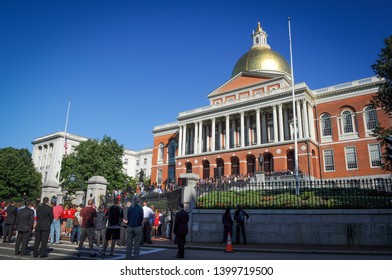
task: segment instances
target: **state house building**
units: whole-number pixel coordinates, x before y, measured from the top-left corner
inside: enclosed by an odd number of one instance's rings
[[[267,33],[259,25],[252,35],[253,44],[249,51],[239,58],[234,67],[230,79],[208,94],[209,102],[207,106],[179,113],[176,122],[156,126],[153,131],[154,141],[151,181],[165,186],[170,179],[177,178],[184,173],[196,173],[201,178],[225,175],[253,174],[258,168],[257,158],[261,154],[264,158],[264,170],[267,174],[282,171],[294,170],[294,157],[295,153],[291,69],[284,57],[272,49],[267,42]],[[297,117],[298,161],[299,172],[310,178],[316,179],[367,178],[389,176],[381,167],[382,153],[380,145],[376,138],[372,136],[372,130],[379,124],[387,128],[392,124],[384,111],[371,105],[372,96],[377,93],[381,80],[376,77],[371,77],[315,90],[309,88],[306,83],[295,84],[295,109]]]

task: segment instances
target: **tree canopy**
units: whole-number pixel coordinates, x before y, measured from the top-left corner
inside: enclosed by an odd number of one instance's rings
[[[60,177],[60,182],[63,182],[65,189],[72,193],[78,190],[86,190],[86,182],[93,176],[103,176],[109,182],[108,190],[121,189],[126,188],[130,181],[130,179],[127,175],[123,173],[123,165],[122,158],[124,151],[124,147],[118,144],[117,141],[105,135],[101,141],[93,139],[80,143],[72,154],[64,155],[61,168]],[[72,181],[71,174],[75,175],[76,180]]]
[[[7,148],[0,149],[0,197],[3,199],[22,200],[24,193],[27,199],[34,199],[40,196],[42,185],[42,178],[40,173],[36,171],[36,169],[32,160],[31,153],[26,149],[17,149],[9,147]]]
[[[384,83],[380,87],[378,93],[374,98],[374,102],[383,109],[390,115],[392,114],[392,35],[384,40],[385,46],[381,51],[379,55],[379,59],[372,66],[372,68],[378,77],[385,79]]]
[[[384,40],[385,46],[381,51],[379,55],[379,59],[371,66],[377,76],[384,79],[383,84],[379,88],[378,93],[374,96],[373,101],[376,106],[381,107],[391,118],[392,114],[392,35]],[[382,145],[385,145],[383,139],[388,136],[392,135],[392,127],[382,127],[380,126],[375,129],[374,134],[381,142]],[[387,160],[385,160],[383,165],[384,169],[388,170],[392,170],[392,164]]]

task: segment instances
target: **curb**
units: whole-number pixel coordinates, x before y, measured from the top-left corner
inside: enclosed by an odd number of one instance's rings
[[[351,255],[382,255],[386,256],[391,255],[392,257],[392,251],[381,251],[371,250],[367,251],[363,250],[349,250],[327,249],[283,249],[261,248],[253,248],[233,247],[234,251],[240,252],[259,253],[273,253],[296,254],[328,254]],[[217,251],[222,250],[223,253],[225,249],[223,246],[222,248],[214,246],[206,246],[186,245],[185,248],[192,250],[200,250]],[[154,243],[150,245],[142,245],[145,247],[154,247],[172,249],[177,249],[177,245],[167,245]]]

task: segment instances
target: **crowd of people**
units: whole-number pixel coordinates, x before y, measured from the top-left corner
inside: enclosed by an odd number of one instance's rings
[[[12,201],[0,204],[0,216],[1,228],[0,234],[3,238],[3,243],[15,243],[15,255],[32,255],[28,250],[28,244],[34,235],[34,241],[32,253],[34,258],[44,258],[48,256],[48,242],[52,245],[61,244],[69,235],[69,242],[78,244],[76,255],[80,258],[84,242],[88,239],[89,256],[104,258],[110,242],[109,256],[113,256],[116,245],[120,247],[125,247],[125,259],[138,259],[140,252],[140,246],[145,243],[152,244],[152,237],[172,239],[173,233],[178,247],[176,258],[185,258],[184,246],[186,234],[188,233],[189,214],[184,210],[184,205],[180,203],[178,211],[173,211],[170,207],[164,210],[156,209],[153,204],[149,206],[146,201],[140,206],[139,196],[133,196],[131,200],[120,206],[119,200],[115,198],[112,206],[99,205],[98,209],[90,198],[86,206],[80,205],[58,205],[53,201],[49,204],[49,197],[44,197],[42,203],[33,203],[27,202],[17,205]],[[248,214],[238,205],[233,217],[231,216],[230,209],[226,209],[222,217],[223,231],[222,243],[226,244],[229,235],[233,236],[233,226],[235,223],[236,233],[235,243],[239,244],[241,236],[245,245],[247,243],[245,225],[249,218]],[[162,229],[164,224],[166,230],[164,235]],[[94,248],[94,243],[98,248],[98,252]],[[14,230],[17,236],[13,239]]]
[[[110,242],[109,256],[113,256],[115,246],[126,247],[126,259],[136,259],[140,252],[140,246],[144,243],[152,244],[151,237],[172,239],[173,225],[175,212],[171,209],[156,209],[153,205],[149,207],[145,201],[142,208],[139,204],[138,196],[131,197],[131,201],[127,201],[120,206],[120,201],[116,195],[113,201],[113,205],[107,208],[103,205],[96,207],[93,200],[89,200],[86,206],[80,205],[68,205],[56,204],[55,200],[49,201],[48,197],[43,198],[42,204],[39,200],[34,203],[27,202],[17,205],[14,201],[4,202],[0,205],[0,237],[3,237],[3,243],[15,243],[15,255],[32,255],[36,257],[44,258],[48,256],[47,250],[48,244],[55,246],[64,242],[77,243],[78,247],[76,255],[81,255],[84,242],[88,239],[88,245],[90,257],[95,257],[98,253],[100,257],[105,257],[107,249]],[[32,252],[28,251],[28,243],[34,236],[34,243]],[[94,244],[99,248],[97,253],[94,249]],[[164,234],[162,228],[166,229]]]
[[[223,175],[219,177],[212,177],[201,179],[198,180],[197,185],[209,185],[220,184],[241,183],[256,182],[256,175],[252,173],[249,173],[245,175],[244,174],[234,175]],[[293,171],[289,170],[277,170],[279,171],[268,172],[264,172],[266,178],[276,176],[290,176],[294,175]],[[302,175],[302,173],[299,169],[298,173]]]

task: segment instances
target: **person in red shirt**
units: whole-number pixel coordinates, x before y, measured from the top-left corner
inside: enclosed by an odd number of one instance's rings
[[[93,201],[94,200],[90,199],[87,206],[82,209],[80,213],[81,221],[80,220],[81,232],[80,239],[78,247],[77,256],[80,257],[81,255],[81,250],[83,246],[83,244],[86,238],[88,238],[89,244],[90,253],[90,257],[95,257],[94,249],[93,245],[95,233],[95,219],[97,216],[96,210],[93,207]]]
[[[61,220],[60,219],[61,225],[61,234],[65,234],[66,232],[66,223],[68,216],[67,212],[69,208],[70,207],[66,206],[65,207],[63,210]]]
[[[50,230],[50,243],[52,244],[57,243],[55,244],[60,244],[60,229],[61,221],[64,209],[63,208],[61,204],[57,205],[56,206],[54,202],[50,203],[52,204],[53,216],[54,218],[51,225]]]
[[[2,205],[0,205],[0,239],[3,235],[4,231],[3,227],[5,226],[5,220],[7,216],[7,214],[5,210],[4,211],[4,206]]]
[[[153,229],[154,237],[157,238],[158,238],[158,228],[160,224],[160,217],[159,213],[160,214],[158,209],[154,211],[156,212],[155,213],[153,219]]]

